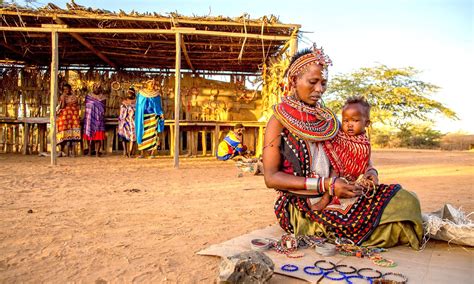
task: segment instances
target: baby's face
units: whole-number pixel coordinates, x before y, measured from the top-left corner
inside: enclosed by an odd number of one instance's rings
[[[365,129],[369,124],[369,120],[366,114],[364,109],[362,105],[356,104],[349,104],[343,109],[342,114],[342,128],[343,132],[350,136],[353,136],[365,133]]]

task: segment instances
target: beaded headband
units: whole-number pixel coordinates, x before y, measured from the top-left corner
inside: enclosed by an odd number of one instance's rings
[[[295,60],[288,70],[287,77],[290,78],[299,74],[310,65],[315,64],[321,65],[327,71],[327,67],[332,65],[332,62],[328,55],[325,54],[323,48],[317,48],[316,42],[313,45],[312,52],[308,54],[302,56]]]
[[[328,66],[332,66],[332,62],[328,55],[325,54],[323,48],[318,48],[315,42],[312,48],[312,52],[304,55],[295,60],[289,67],[286,74],[286,80],[284,79],[280,84],[281,89],[282,91],[283,97],[288,96],[291,92],[290,93],[291,85],[291,80],[294,76],[298,76],[301,72],[313,64],[317,64],[323,66],[322,75],[323,79],[327,80],[328,76]]]

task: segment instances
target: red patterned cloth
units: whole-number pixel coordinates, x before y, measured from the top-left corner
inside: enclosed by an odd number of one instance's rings
[[[289,205],[291,205],[299,211],[309,220],[323,225],[327,232],[332,232],[338,237],[344,237],[352,240],[355,244],[359,245],[370,236],[373,231],[378,225],[384,209],[391,199],[401,188],[399,185],[384,185],[379,185],[373,198],[367,198],[361,195],[349,209],[343,212],[340,210],[332,210],[314,211],[310,209],[311,205],[308,198],[297,196],[285,191],[279,191],[279,195],[274,206],[276,216],[281,227],[288,233],[295,233],[292,223],[293,216],[290,215]],[[282,138],[280,147],[280,151],[282,155],[282,171],[297,176],[310,177],[312,173],[312,159],[308,142],[296,136],[285,128],[282,133]]]
[[[70,104],[65,107],[60,111],[58,112],[57,119],[57,133],[56,135],[58,144],[67,141],[80,141],[81,137],[81,130],[79,112],[79,108],[77,104]]]
[[[354,136],[350,136],[341,131],[339,131],[337,135],[331,140],[326,141],[323,145],[325,151],[338,177],[344,177],[350,181],[355,181],[362,174],[364,174],[369,164],[371,152],[370,142],[366,135],[364,134]]]

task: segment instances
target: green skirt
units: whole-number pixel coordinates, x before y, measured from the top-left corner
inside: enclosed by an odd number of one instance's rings
[[[362,243],[363,246],[390,247],[401,245],[408,245],[415,249],[419,249],[423,238],[423,229],[420,204],[415,194],[402,189],[400,189],[392,198],[385,208],[382,214],[379,225],[375,228],[371,235]],[[328,235],[323,225],[305,218],[303,213],[289,203],[290,222],[294,229],[295,235]]]

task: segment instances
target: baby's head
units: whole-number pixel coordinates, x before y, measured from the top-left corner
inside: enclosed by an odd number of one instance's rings
[[[346,101],[342,109],[342,128],[343,132],[350,136],[353,136],[365,133],[365,128],[370,125],[370,106],[364,98],[360,97],[349,97]]]

